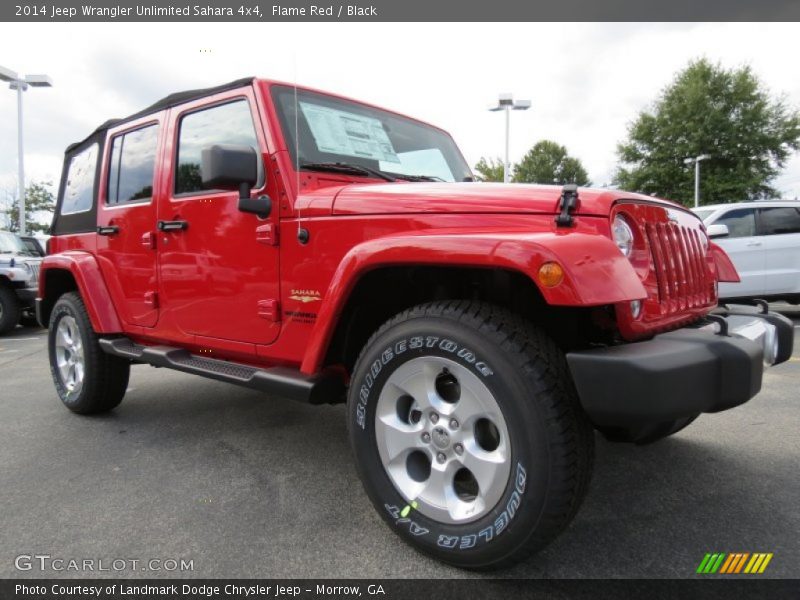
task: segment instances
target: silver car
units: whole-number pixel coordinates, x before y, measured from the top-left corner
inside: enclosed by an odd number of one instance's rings
[[[6,333],[16,327],[21,321],[26,324],[35,324],[34,306],[38,288],[39,269],[41,264],[41,258],[33,256],[19,237],[15,233],[0,231],[0,334]]]
[[[800,201],[755,201],[705,206],[693,210],[703,220],[712,241],[722,247],[734,263],[741,279],[740,283],[719,283],[719,298],[724,300],[759,298],[770,300],[784,300],[795,304],[800,303]]]

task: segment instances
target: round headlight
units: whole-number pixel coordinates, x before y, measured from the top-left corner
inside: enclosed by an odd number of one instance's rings
[[[615,217],[612,228],[614,241],[617,246],[624,256],[629,257],[633,249],[633,243],[634,237],[632,229],[621,215]]]

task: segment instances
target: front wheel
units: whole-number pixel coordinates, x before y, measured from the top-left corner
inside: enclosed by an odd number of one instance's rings
[[[127,360],[103,353],[80,295],[74,292],[62,295],[54,306],[50,318],[48,336],[48,347],[51,372],[57,393],[66,407],[79,414],[90,414],[111,410],[121,402],[128,386],[130,364]]]
[[[400,314],[382,327],[365,346],[354,370],[348,401],[349,432],[360,476],[372,503],[393,530],[416,548],[443,561],[465,568],[482,569],[504,567],[545,546],[572,520],[587,490],[593,459],[593,431],[579,405],[563,354],[541,330],[504,309],[477,302],[452,301],[424,304]]]

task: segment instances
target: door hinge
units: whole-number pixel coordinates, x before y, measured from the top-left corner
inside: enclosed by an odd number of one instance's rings
[[[158,308],[158,296],[157,292],[153,291],[149,291],[144,294],[144,303],[154,309]]]
[[[274,246],[278,245],[278,230],[274,224],[264,224],[256,228],[256,236],[257,242],[270,246]]]
[[[281,320],[280,315],[280,302],[276,299],[258,300],[258,316],[273,322],[277,322]]]

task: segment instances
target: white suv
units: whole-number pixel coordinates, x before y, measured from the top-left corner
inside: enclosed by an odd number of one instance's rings
[[[800,201],[757,201],[731,204],[708,205],[693,210],[703,220],[710,238],[725,250],[732,260],[741,278],[741,283],[720,283],[719,294],[721,299],[763,298],[769,300],[785,300],[795,304],[800,303]]]

